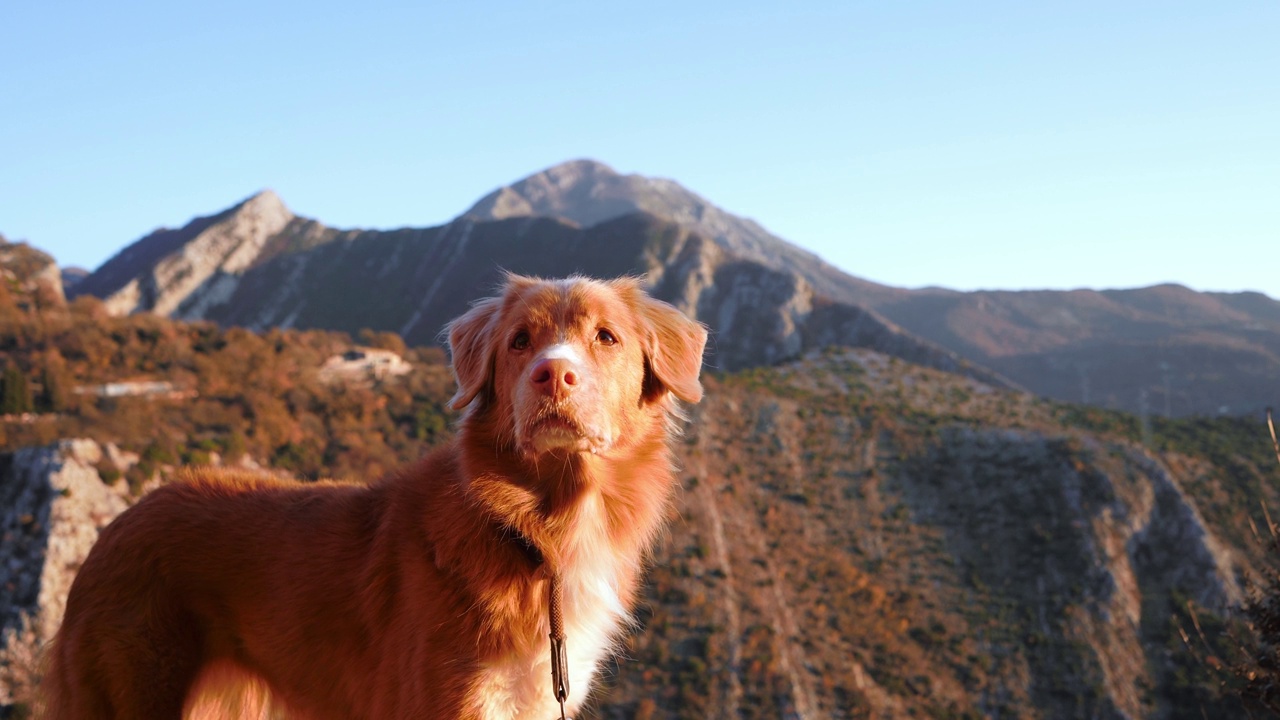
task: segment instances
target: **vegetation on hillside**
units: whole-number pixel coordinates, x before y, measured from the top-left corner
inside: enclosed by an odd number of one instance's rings
[[[633,639],[610,694],[600,700],[605,717],[780,717],[801,709],[818,716],[1021,717],[1149,716],[1194,718],[1244,716],[1236,681],[1221,668],[1242,657],[1238,640],[1251,632],[1199,578],[1179,570],[1186,539],[1176,533],[1193,531],[1196,507],[1242,573],[1264,561],[1266,554],[1235,531],[1262,520],[1259,501],[1274,502],[1279,471],[1258,448],[1258,425],[1233,419],[1157,421],[1146,437],[1133,416],[1060,404],[1023,394],[996,392],[973,382],[866,352],[835,350],[799,363],[713,377],[681,454],[687,475],[676,521],[650,581],[645,633]]]
[[[334,332],[274,330],[260,335],[239,328],[222,329],[210,323],[179,323],[149,315],[109,317],[96,299],[82,296],[68,306],[29,313],[0,304],[1,401],[5,415],[0,424],[0,449],[47,443],[64,437],[88,437],[138,455],[140,462],[128,468],[102,468],[108,476],[123,472],[134,485],[150,478],[159,467],[178,464],[239,463],[244,457],[303,478],[327,476],[371,478],[412,459],[451,433],[444,408],[452,383],[442,351],[436,347],[406,350],[396,335],[364,332],[362,341],[402,352],[415,369],[407,375],[380,381],[369,379],[324,380],[318,371],[326,359],[354,347],[351,337]],[[111,383],[169,383],[169,389],[131,394]]]
[[[1243,712],[1221,667],[1236,663],[1248,629],[1205,597],[1203,582],[1178,579],[1164,556],[1131,550],[1165,545],[1164,536],[1119,536],[1122,513],[1161,512],[1161,503],[1193,507],[1241,568],[1264,567],[1267,553],[1248,528],[1266,525],[1261,506],[1279,507],[1277,467],[1253,422],[1231,419],[1153,420],[1147,428],[1132,415],[1054,403],[862,351],[834,350],[795,364],[707,377],[707,397],[678,448],[685,481],[638,614],[642,627],[596,696],[597,714],[609,718],[709,717],[771,718],[799,712],[826,717],[1114,716],[1122,710],[1172,717],[1233,717]],[[0,292],[0,450],[82,435],[121,447],[122,467],[103,462],[102,477],[139,486],[168,465],[254,462],[301,477],[371,478],[414,458],[452,433],[445,405],[453,386],[440,348],[407,348],[393,335],[364,332],[357,342],[402,352],[414,370],[401,378],[323,380],[320,365],[356,344],[346,334],[317,331],[253,332],[148,316],[109,317],[96,299],[44,305]],[[1130,635],[1113,632],[1122,575],[1099,545],[1119,537],[1119,555],[1131,554],[1138,602]],[[144,394],[112,395],[108,384],[169,383]],[[1142,493],[1160,483],[1166,468],[1176,488],[1144,505]]]

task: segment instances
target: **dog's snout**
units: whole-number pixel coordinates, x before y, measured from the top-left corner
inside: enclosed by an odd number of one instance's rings
[[[568,360],[560,358],[544,358],[535,364],[530,373],[530,381],[540,392],[550,395],[571,390],[579,383],[579,377],[572,364]]]

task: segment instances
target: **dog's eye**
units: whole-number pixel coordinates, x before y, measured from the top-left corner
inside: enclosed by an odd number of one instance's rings
[[[617,340],[613,333],[607,329],[600,329],[597,334],[596,341],[604,345],[612,345],[616,344]]]
[[[525,350],[530,346],[531,340],[528,332],[524,331],[520,331],[513,336],[510,347],[514,350]]]

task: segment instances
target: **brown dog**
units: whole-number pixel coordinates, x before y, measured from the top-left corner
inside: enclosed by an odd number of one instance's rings
[[[671,306],[647,297],[634,280],[542,280],[511,275],[502,296],[481,301],[448,328],[458,391],[451,404],[464,412],[457,441],[371,486],[304,485],[202,470],[154,492],[106,528],[74,582],[45,683],[50,719],[283,716],[319,720],[415,718],[550,719],[561,711],[552,691],[548,611],[549,577],[559,578],[566,637],[570,712],[581,706],[601,660],[629,619],[646,553],[661,525],[675,483],[669,441],[679,400],[697,403],[702,393],[698,378],[707,332]]]

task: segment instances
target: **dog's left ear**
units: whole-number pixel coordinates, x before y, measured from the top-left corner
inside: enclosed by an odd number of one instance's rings
[[[464,408],[483,393],[487,396],[492,386],[494,367],[494,360],[490,326],[501,306],[501,298],[493,297],[478,302],[467,312],[450,323],[447,329],[453,370],[458,386],[457,392],[450,401],[450,408],[457,410]]]
[[[691,403],[698,403],[704,395],[699,377],[703,353],[708,335],[706,328],[700,323],[690,319],[673,306],[636,291],[636,305],[646,326],[647,339],[645,344],[646,372],[644,395],[648,399],[655,399],[668,390],[681,400]]]

